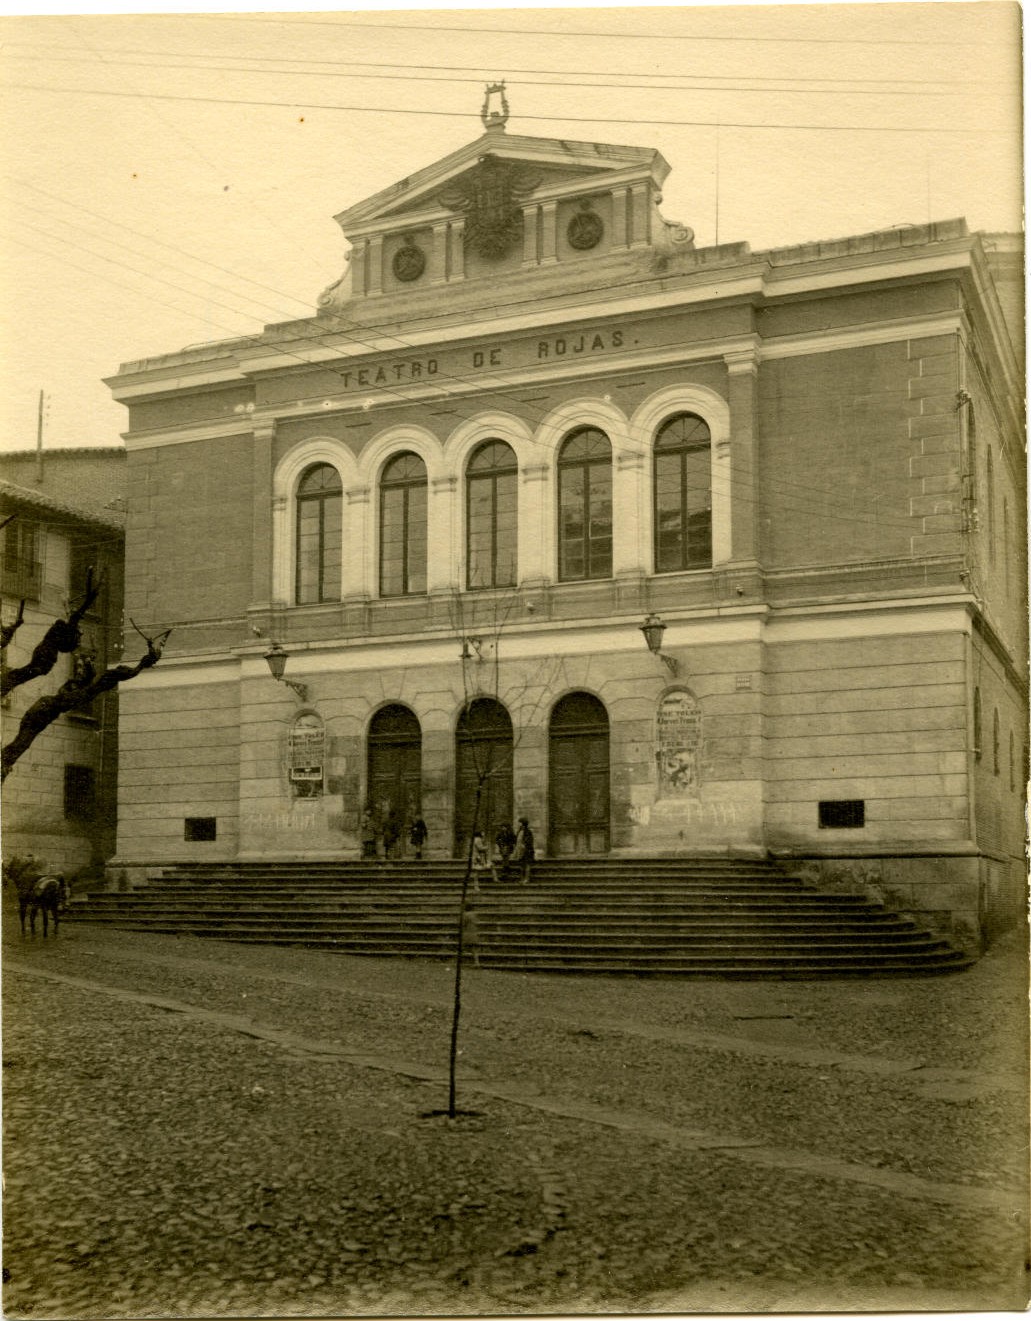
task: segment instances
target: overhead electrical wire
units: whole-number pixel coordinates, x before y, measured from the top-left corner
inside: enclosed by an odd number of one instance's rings
[[[660,87],[626,81],[587,83],[565,78],[560,81],[545,82],[520,78],[519,87],[578,88],[596,90],[638,90],[701,94],[723,93],[760,95],[849,96],[955,98],[955,90],[924,91],[838,88],[767,88],[738,86],[698,87],[675,84]],[[449,74],[439,77],[410,73],[345,73],[310,70],[285,69],[276,71],[276,77],[310,77],[338,80],[342,78],[378,81],[483,84],[483,77],[461,77]],[[148,61],[119,58],[116,65],[161,70],[190,71],[200,73],[217,71],[213,67],[164,61]],[[8,58],[31,59],[46,63],[75,63],[92,62],[89,57],[14,56]],[[225,74],[255,74],[268,79],[268,70],[257,68],[219,66],[217,72]],[[993,98],[999,94],[997,87],[993,92],[966,92],[967,97]]]
[[[679,79],[689,78],[696,81],[725,81],[732,79],[740,83],[763,82],[833,82],[839,84],[879,82],[906,83],[922,86],[945,82],[950,86],[997,86],[997,80],[940,78],[924,79],[885,77],[847,78],[838,74],[821,77],[797,77],[785,75],[729,75],[697,74],[684,71],[676,73],[618,72],[578,69],[579,76],[605,79],[610,86],[621,77]],[[334,68],[360,68],[393,69],[405,76],[426,69],[445,73],[476,72],[482,76],[475,81],[491,81],[494,75],[484,77],[483,72],[489,65],[402,64],[396,61],[366,61],[315,59],[308,57],[262,56],[254,54],[236,56],[228,52],[213,54],[204,52],[164,51],[160,55],[214,61],[226,59],[246,59],[263,64],[308,64],[327,65]],[[552,70],[536,68],[514,68],[506,64],[505,75],[545,75],[561,79],[568,86],[568,70]],[[141,55],[160,58],[154,48],[91,48],[98,55]],[[74,50],[80,47],[26,42],[14,42],[8,44],[41,50]],[[5,52],[8,58],[43,58],[18,56],[8,48]],[[231,66],[213,66],[232,72]]]
[[[197,144],[192,137],[176,125],[173,119],[161,113],[160,108],[148,104],[147,109],[164,127],[166,131],[178,137],[194,155],[209,169],[216,174],[221,173],[215,164]],[[108,63],[98,49],[81,34],[77,25],[71,16],[66,15],[60,20],[71,33],[77,38],[79,47],[87,50],[103,64]],[[270,216],[265,213],[256,203],[251,202],[251,210],[261,216],[271,229],[286,239],[286,231]],[[113,67],[117,69],[117,60]]]
[[[468,110],[454,111],[284,101],[116,91],[88,88],[50,87],[29,84],[7,83],[6,88],[53,94],[60,94],[272,108],[384,114],[391,116],[406,115],[469,119]],[[932,127],[905,125],[830,125],[721,120],[718,127],[772,131],[805,131],[859,133],[939,134],[985,136],[989,133],[1006,136],[1019,132],[1019,128],[986,130],[982,127],[959,128],[938,126]],[[659,117],[651,119],[599,116],[584,117],[559,113],[552,115],[521,114],[518,119],[551,123],[621,124],[667,127],[717,127],[716,120],[688,120]]]
[[[896,520],[889,518],[872,518],[856,514],[854,501],[840,506],[827,498],[830,492],[827,488],[809,487],[797,482],[784,483],[775,478],[764,480],[764,486],[769,489],[783,488],[785,493],[797,496],[801,492],[810,492],[818,502],[789,505],[781,499],[780,508],[789,512],[819,517],[828,516],[844,521],[879,527],[889,530],[912,529],[912,519],[908,516],[901,516]],[[328,361],[314,362],[305,356],[292,352],[283,345],[275,345],[279,353],[296,358],[299,364],[311,369],[328,371],[338,376],[342,373]],[[160,277],[149,276],[137,268],[111,258],[100,257],[104,261],[178,290],[192,297],[193,292]],[[485,373],[478,373],[474,376],[457,376],[445,374],[446,379],[460,385],[482,386]],[[392,397],[405,404],[411,403],[410,397],[388,387],[374,386],[368,388],[373,394]],[[494,397],[518,403],[524,411],[537,414],[538,422],[546,415],[539,410],[527,409],[523,401],[502,391],[494,391]],[[249,342],[262,347],[269,347],[268,341],[260,335],[232,334],[235,342]],[[447,402],[457,405],[458,399],[448,392],[445,385],[434,382],[435,387],[443,391],[443,397],[439,402]],[[45,236],[92,255],[97,255],[82,245],[50,235]],[[734,495],[739,502],[758,505],[758,497],[753,501],[739,492]],[[457,406],[452,409],[460,418],[468,420],[477,414],[464,413]],[[403,349],[418,349],[423,346],[412,345],[394,336]],[[100,277],[122,288],[133,288],[102,274]],[[243,314],[226,304],[216,302],[216,305],[237,315]],[[327,348],[335,347],[325,341],[324,334],[313,336]],[[379,351],[361,341],[354,341],[371,353]],[[144,292],[145,297],[162,305],[169,305]],[[32,250],[40,252],[22,240],[13,240]],[[67,262],[75,269],[86,269],[73,262]],[[206,318],[206,324],[219,324]]]
[[[341,22],[295,18],[285,19],[238,15],[190,14],[191,19],[284,26],[291,25],[301,29],[308,27],[328,27],[344,33],[352,29],[453,32],[481,36],[518,36],[602,39],[624,42],[628,40],[684,41],[734,43],[894,46],[990,47],[997,48],[1005,43],[998,42],[925,38],[852,38],[707,35],[670,32],[653,33],[625,30],[611,33],[577,30],[486,27],[471,27],[455,25],[383,22],[377,23],[347,19]]]

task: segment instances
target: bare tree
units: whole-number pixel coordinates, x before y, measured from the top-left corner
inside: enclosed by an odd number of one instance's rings
[[[453,1008],[449,1055],[448,1117],[454,1119],[458,1115],[456,1074],[469,885],[472,877],[474,840],[480,825],[480,814],[486,787],[491,778],[511,771],[514,753],[533,714],[539,709],[565,661],[556,657],[553,666],[554,673],[543,674],[538,667],[533,679],[524,676],[506,687],[504,694],[510,706],[516,703],[520,718],[513,730],[512,748],[498,757],[495,743],[488,742],[483,750],[473,741],[472,749],[475,784],[472,816],[469,823],[457,926]],[[502,633],[521,597],[516,592],[485,602],[485,613],[474,619],[467,619],[463,598],[456,592],[452,598],[450,612],[452,625],[460,639],[463,689],[463,713],[469,713],[475,700],[486,697],[501,701],[500,644]]]
[[[171,629],[150,637],[129,620],[146,644],[146,652],[135,665],[118,665],[98,673],[92,655],[81,649],[83,618],[95,601],[103,584],[89,569],[83,596],[64,616],[53,621],[22,666],[7,667],[6,650],[24,623],[25,600],[21,600],[15,619],[0,629],[0,697],[6,697],[17,688],[52,671],[63,654],[73,656],[73,673],[55,692],[37,698],[23,713],[15,736],[4,746],[0,755],[0,781],[4,780],[38,736],[62,714],[87,707],[98,697],[158,663]]]

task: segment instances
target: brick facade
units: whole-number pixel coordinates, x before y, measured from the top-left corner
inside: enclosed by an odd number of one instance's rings
[[[654,152],[505,137],[496,131],[339,217],[352,245],[351,271],[322,295],[316,318],[266,328],[264,335],[125,365],[110,384],[129,409],[128,609],[175,630],[164,661],[124,695],[118,864],[145,867],[178,857],[357,856],[378,712],[400,704],[418,722],[418,799],[435,857],[455,849],[459,719],[470,698],[489,695],[506,707],[514,729],[512,811],[533,819],[541,850],[598,847],[557,825],[566,808],[554,789],[565,752],[551,717],[569,693],[602,704],[608,769],[604,845],[615,853],[775,852],[842,884],[877,889],[973,934],[1019,908],[1022,774],[988,774],[972,743],[974,688],[988,717],[998,708],[1004,758],[1027,724],[1025,509],[1016,355],[986,254],[999,255],[957,221],[756,254],[740,243],[702,251],[655,210],[655,191],[668,168]],[[657,573],[654,443],[666,421],[687,414],[707,427],[708,564]],[[560,452],[565,438],[586,425],[609,441],[612,501],[611,572],[596,579],[560,580]],[[508,445],[516,470],[516,583],[493,591],[467,591],[468,462],[491,439]],[[454,199],[486,153],[547,176],[547,198],[523,202],[523,235],[496,261],[463,240]],[[390,458],[412,453],[425,471],[426,589],[408,596],[380,592],[381,476]],[[297,600],[298,486],[317,464],[336,474],[342,567],[327,600]],[[322,750],[317,785],[290,776],[299,719]],[[271,679],[263,657],[273,639],[289,651],[287,677],[308,687],[302,699]],[[572,247],[570,220],[593,208],[602,237],[595,250]],[[639,626],[653,612],[666,623],[662,660],[646,650]],[[187,837],[199,817],[214,818],[214,840]],[[862,824],[827,825],[822,816],[860,811]]]

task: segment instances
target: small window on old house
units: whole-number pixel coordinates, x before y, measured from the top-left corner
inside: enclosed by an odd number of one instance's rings
[[[2,589],[4,595],[19,599],[38,600],[42,587],[42,533],[38,523],[16,516],[3,528],[2,555]]]

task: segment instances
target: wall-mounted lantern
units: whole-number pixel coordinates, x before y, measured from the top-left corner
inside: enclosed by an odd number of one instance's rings
[[[648,616],[640,628],[650,652],[658,657],[666,666],[674,678],[678,676],[679,666],[676,659],[663,653],[661,649],[662,641],[666,626],[659,616],[653,613]]]
[[[269,650],[264,656],[272,676],[276,681],[287,684],[302,702],[308,702],[308,692],[307,685],[293,681],[285,677],[285,668],[289,653],[278,642],[273,641]]]

